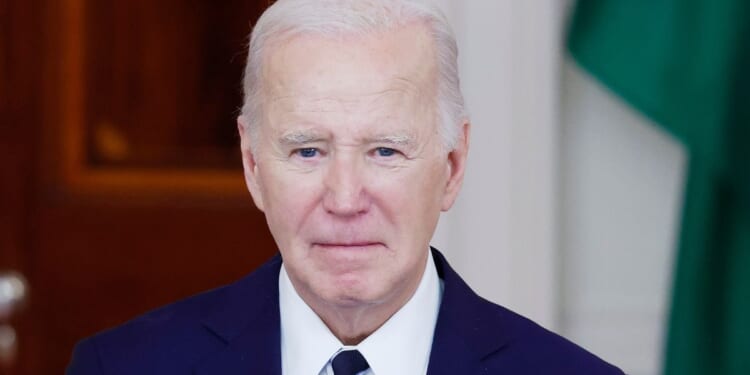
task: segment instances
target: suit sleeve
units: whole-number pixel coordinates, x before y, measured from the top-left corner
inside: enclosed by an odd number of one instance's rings
[[[90,339],[78,343],[74,349],[71,361],[66,371],[66,375],[103,375],[101,368],[100,360],[94,342]]]

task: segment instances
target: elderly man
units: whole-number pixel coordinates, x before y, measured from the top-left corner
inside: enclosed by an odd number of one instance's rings
[[[246,181],[255,204],[263,212],[281,254],[237,283],[173,304],[78,344],[68,374],[377,374],[621,374],[619,370],[534,323],[475,295],[429,243],[441,212],[450,209],[462,184],[468,148],[469,125],[458,83],[455,40],[443,15],[429,2],[411,0],[280,0],[266,11],[252,32],[244,86],[246,101],[238,121]]]

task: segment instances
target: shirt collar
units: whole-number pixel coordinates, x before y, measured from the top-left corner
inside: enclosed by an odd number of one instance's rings
[[[427,369],[434,331],[442,295],[442,289],[430,250],[422,278],[414,294],[409,301],[376,331],[355,347],[367,360],[374,374],[424,374]],[[300,374],[311,373],[316,374],[322,370],[334,353],[344,346],[330,331],[318,316],[297,294],[282,264],[279,280],[281,327],[282,365],[284,374]]]
[[[279,278],[279,299],[281,334],[282,374],[318,374],[325,366],[330,356],[342,346],[339,340],[334,336],[323,322],[307,304],[303,301],[294,288],[282,263]]]

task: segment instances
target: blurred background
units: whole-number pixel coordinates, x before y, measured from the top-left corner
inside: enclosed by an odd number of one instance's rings
[[[479,293],[531,318],[633,374],[750,374],[750,179],[748,172],[750,80],[742,68],[750,65],[749,3],[743,0],[663,0],[655,2],[608,0],[436,0],[444,9],[458,36],[462,84],[472,119],[472,142],[465,184],[456,206],[442,218],[433,242]],[[258,266],[277,251],[261,215],[253,206],[242,177],[235,118],[241,103],[240,87],[248,32],[269,1],[166,1],[0,0],[0,367],[0,374],[61,374],[77,340],[166,303],[230,282]]]

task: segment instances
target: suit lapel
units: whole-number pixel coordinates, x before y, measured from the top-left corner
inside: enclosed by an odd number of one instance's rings
[[[498,318],[498,313],[494,306],[474,293],[449,265],[441,253],[433,248],[433,255],[438,272],[444,284],[444,290],[435,330],[427,375],[458,374],[473,374],[479,372],[483,360],[500,351],[508,344],[507,331],[496,322],[503,320]]]
[[[200,375],[218,374],[229,375],[265,374],[281,375],[280,326],[278,295],[278,277],[282,259],[277,255],[272,260],[244,279],[227,289],[222,302],[215,305],[213,310],[208,312],[203,320],[204,327],[224,342],[225,347],[201,361],[195,369],[195,374]]]

